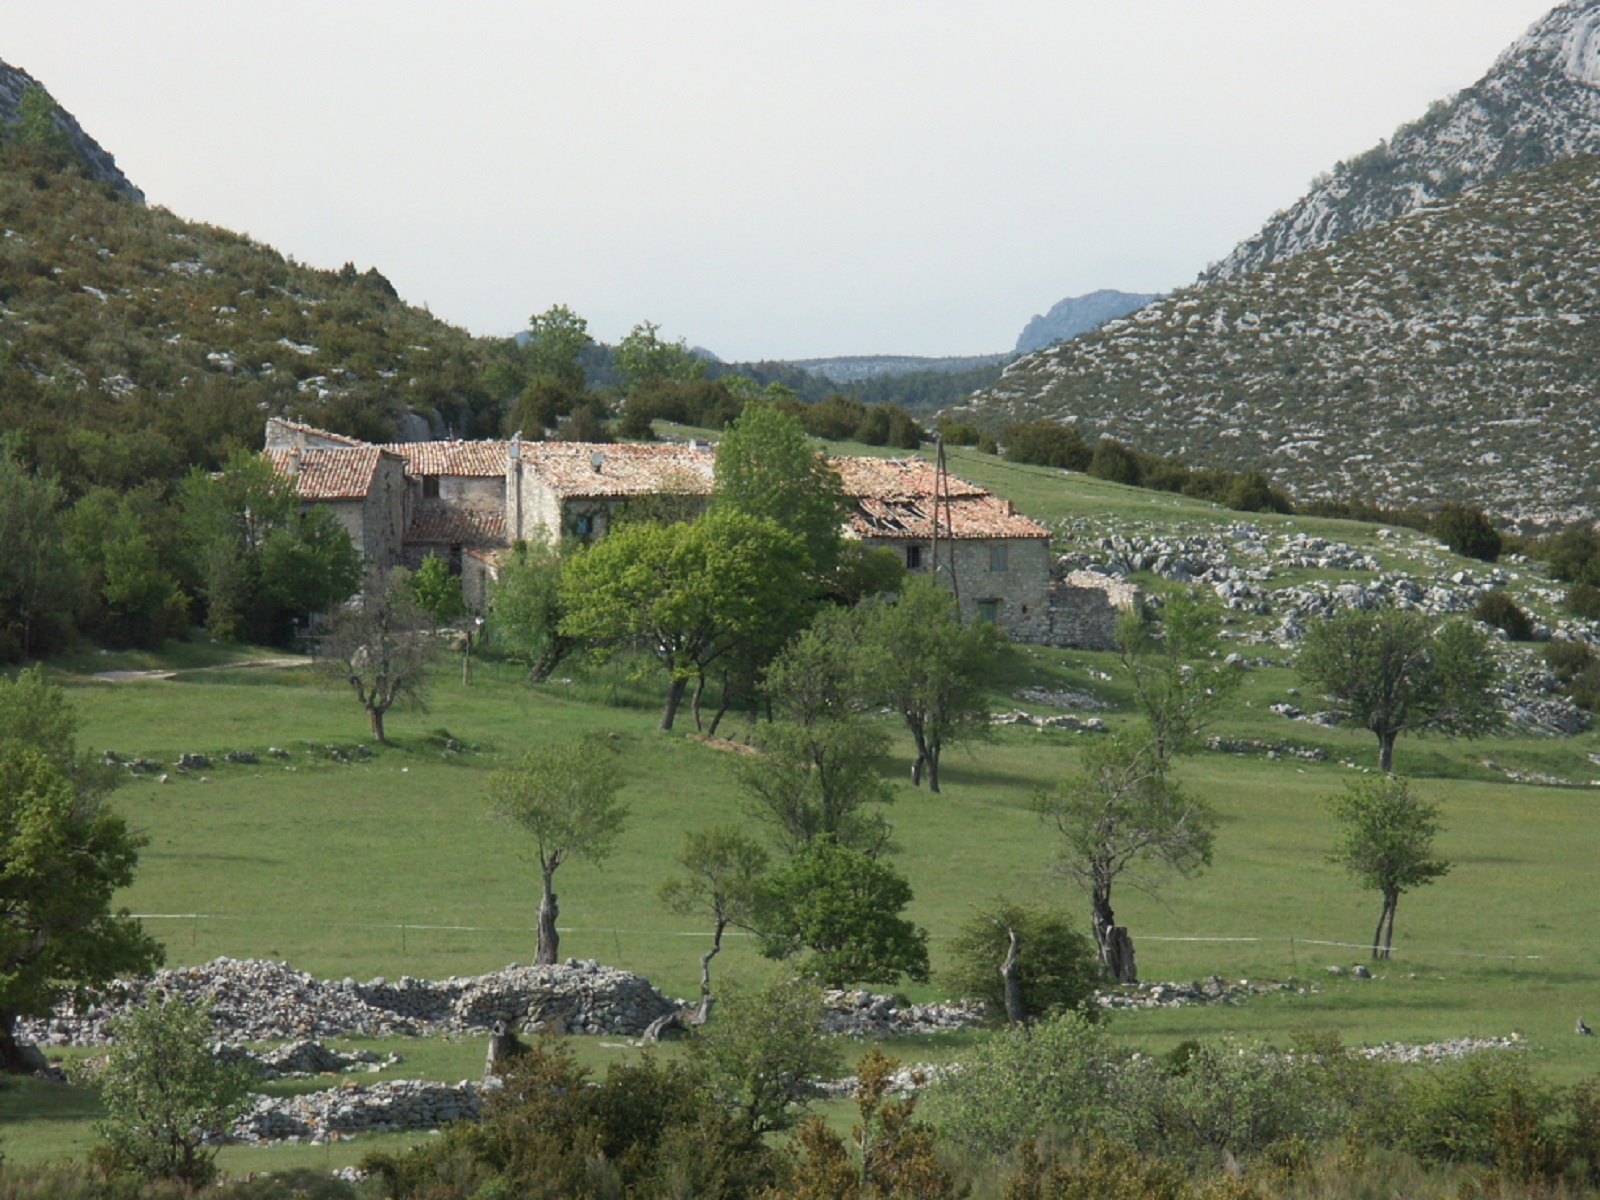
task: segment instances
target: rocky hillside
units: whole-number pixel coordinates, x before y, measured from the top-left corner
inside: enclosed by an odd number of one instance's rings
[[[1077,423],[1087,437],[1107,434],[1144,450],[1171,453],[1190,463],[1237,470],[1264,467],[1297,497],[1361,498],[1395,507],[1454,499],[1478,502],[1512,520],[1542,522],[1593,514],[1600,502],[1600,463],[1594,452],[1600,422],[1600,159],[1584,156],[1485,185],[1375,229],[1243,278],[1177,292],[1087,337],[1017,360],[994,386],[953,412],[995,430],[1014,419],[1051,417]]]
[[[143,193],[131,183],[117,166],[113,157],[85,132],[71,114],[56,105],[51,122],[65,138],[73,154],[91,177],[109,183],[128,199],[143,202]],[[41,84],[25,71],[0,61],[0,125],[13,128],[20,121],[24,97],[32,90],[44,91]]]
[[[1309,193],[1201,276],[1202,282],[1235,278],[1372,227],[1486,181],[1575,155],[1600,152],[1600,0],[1571,0],[1550,13],[1504,53],[1483,78],[1365,153],[1339,165],[1315,183]]]
[[[1083,296],[1067,298],[1057,303],[1045,315],[1035,315],[1024,328],[1016,344],[1016,353],[1026,353],[1091,332],[1107,322],[1135,311],[1156,298],[1151,294],[1136,294],[1103,289]]]
[[[364,437],[388,441],[413,416],[467,436],[498,432],[498,413],[481,392],[486,346],[399,299],[377,271],[310,269],[247,237],[146,207],[57,154],[10,142],[0,149],[0,431],[19,433],[25,459],[59,475],[117,486],[215,461],[232,444],[258,444],[265,415],[283,414]],[[105,475],[96,475],[98,458],[108,455]]]

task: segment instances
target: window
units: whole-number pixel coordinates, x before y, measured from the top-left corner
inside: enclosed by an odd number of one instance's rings
[[[440,497],[440,478],[435,475],[428,475],[423,477],[422,486],[422,494],[425,499],[436,499]]]
[[[578,514],[574,520],[574,530],[577,536],[584,537],[590,536],[593,532],[593,517],[589,514]]]
[[[905,547],[905,565],[908,570],[918,570],[922,568],[922,546],[918,544],[912,544]]]
[[[1003,542],[990,545],[990,571],[995,572],[1004,572],[1008,570],[1008,545]]]
[[[976,607],[978,620],[991,624],[998,623],[1001,602],[997,599],[979,600]]]
[[[448,571],[451,576],[459,576],[463,573],[464,561],[464,547],[459,544],[452,544],[449,549]]]

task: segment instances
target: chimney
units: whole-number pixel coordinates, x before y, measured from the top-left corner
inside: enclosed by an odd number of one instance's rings
[[[603,452],[596,450],[591,453],[591,465],[594,473],[602,473],[604,461],[604,456]]]
[[[286,460],[286,473],[290,476],[296,476],[300,474],[302,462],[301,457],[301,448],[297,446],[292,446],[289,451]]]

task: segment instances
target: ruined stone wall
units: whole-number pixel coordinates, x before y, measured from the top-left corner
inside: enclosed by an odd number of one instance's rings
[[[1049,601],[1049,641],[1051,645],[1093,650],[1112,650],[1116,648],[1116,623],[1122,613],[1142,607],[1142,593],[1138,587],[1123,578],[1076,570],[1052,586]]]

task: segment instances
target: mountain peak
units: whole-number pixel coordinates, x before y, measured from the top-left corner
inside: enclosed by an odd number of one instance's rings
[[[1450,98],[1435,103],[1426,114],[1362,154],[1340,163],[1314,183],[1307,194],[1199,276],[1204,283],[1239,277],[1390,220],[1496,178],[1579,154],[1600,153],[1600,0],[1572,0],[1550,12],[1502,53],[1484,77]]]
[[[133,184],[117,166],[114,157],[96,142],[80,125],[74,117],[57,103],[53,120],[56,127],[66,138],[71,150],[91,177],[108,182],[126,197],[141,203],[145,200],[143,192]],[[0,123],[9,127],[18,121],[22,100],[30,89],[48,90],[25,70],[0,61]]]

